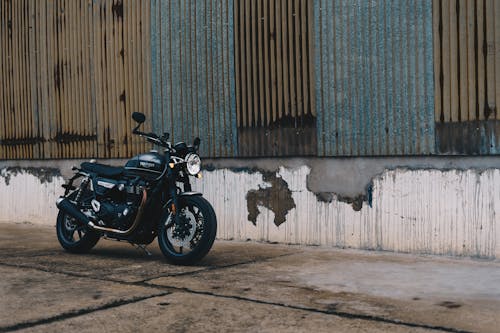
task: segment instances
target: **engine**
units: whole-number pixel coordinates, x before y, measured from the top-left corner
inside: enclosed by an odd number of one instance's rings
[[[145,188],[145,184],[137,184],[137,182],[133,182],[100,178],[97,178],[94,185],[94,191],[97,198],[91,201],[92,209],[98,219],[104,223],[108,227],[115,229],[126,230],[131,226],[134,220],[142,198],[143,192]]]

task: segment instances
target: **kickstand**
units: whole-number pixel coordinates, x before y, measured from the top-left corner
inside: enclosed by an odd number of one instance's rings
[[[152,253],[148,250],[146,246],[142,244],[138,244],[130,243],[130,244],[138,249],[142,250],[147,256],[152,256]]]

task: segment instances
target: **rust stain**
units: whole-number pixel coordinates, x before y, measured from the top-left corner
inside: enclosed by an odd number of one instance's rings
[[[33,137],[13,138],[6,138],[2,140],[0,140],[0,145],[8,146],[27,145],[32,145],[40,143],[46,142],[46,139],[42,137],[38,136],[37,137]]]
[[[61,82],[61,72],[59,67],[59,63],[58,65],[57,63],[54,69],[54,80],[56,89],[60,92]]]
[[[500,150],[500,136],[497,134],[500,133],[500,120],[489,119],[491,120],[483,120],[448,123],[436,122],[436,146],[439,154],[470,155],[479,155],[498,154]]]
[[[259,184],[259,190],[251,190],[246,194],[248,214],[248,220],[252,222],[255,226],[259,212],[258,207],[260,205],[265,207],[274,212],[274,223],[277,227],[286,221],[286,216],[290,210],[296,207],[296,206],[287,182],[282,178],[276,176],[276,173],[272,172],[266,172],[262,174],[264,181],[271,184],[271,187],[262,188]]]
[[[112,6],[112,12],[114,16],[118,19],[123,19],[123,2],[121,1],[116,1]]]
[[[83,141],[94,141],[98,138],[97,137],[96,135],[83,135],[67,132],[58,132],[54,138],[49,141],[54,141],[60,143],[80,142]]]

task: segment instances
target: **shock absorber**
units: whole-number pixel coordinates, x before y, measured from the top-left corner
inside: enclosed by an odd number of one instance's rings
[[[84,191],[87,187],[89,183],[90,180],[89,177],[85,177],[82,181],[79,188],[77,195],[75,199],[76,204],[79,205],[80,201]]]

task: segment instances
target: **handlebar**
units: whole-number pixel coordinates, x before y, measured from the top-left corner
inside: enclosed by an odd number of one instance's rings
[[[167,148],[168,151],[172,153],[173,151],[175,154],[175,149],[174,149],[169,141],[168,142],[169,137],[169,133],[163,133],[163,136],[160,137],[156,134],[151,132],[149,133],[142,132],[138,130],[140,123],[138,126],[133,129],[132,133],[146,138],[148,142]],[[198,151],[200,140],[198,137],[196,137],[193,144],[193,148],[197,151]]]
[[[148,142],[159,145],[166,148],[171,149],[171,147],[170,142],[167,141],[170,134],[166,133],[165,132],[163,137],[160,137],[156,134],[151,132],[149,133],[142,132],[135,128],[132,133],[146,138]]]

